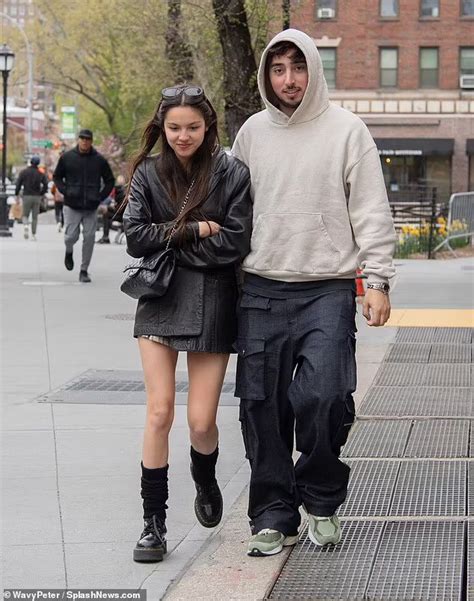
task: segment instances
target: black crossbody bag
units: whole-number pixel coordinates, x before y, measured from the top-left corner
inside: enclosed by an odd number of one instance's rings
[[[170,233],[165,249],[145,257],[139,259],[127,265],[124,270],[125,276],[120,288],[122,292],[135,299],[139,299],[143,297],[160,297],[164,295],[168,289],[174,273],[176,265],[176,257],[174,249],[170,247],[171,240],[177,228],[176,222]],[[177,220],[184,210],[188,202],[190,194],[194,186],[195,180],[193,180],[188,189],[181,208],[176,219]]]

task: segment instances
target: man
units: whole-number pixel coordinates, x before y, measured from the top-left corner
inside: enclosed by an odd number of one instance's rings
[[[18,203],[20,192],[23,188],[23,214],[24,236],[25,240],[29,238],[29,219],[30,213],[32,213],[31,232],[32,236],[32,240],[36,240],[36,233],[41,200],[42,196],[47,192],[48,186],[48,181],[46,175],[39,170],[40,156],[32,156],[30,160],[30,166],[21,171],[16,184],[15,193]]]
[[[365,125],[357,116],[329,102],[321,60],[312,39],[300,31],[289,29],[277,35],[263,53],[259,70],[259,87],[266,109],[254,115],[240,128],[232,152],[250,167],[254,208],[251,251],[242,264],[245,275],[239,312],[238,354],[236,396],[241,398],[240,416],[246,451],[251,467],[249,513],[252,535],[246,552],[250,555],[272,555],[297,542],[301,504],[308,515],[308,533],[312,542],[320,546],[339,543],[342,530],[335,511],[345,499],[350,468],[339,459],[340,448],[345,442],[354,418],[353,393],[356,386],[355,344],[355,268],[362,266],[369,285],[362,310],[369,326],[382,326],[390,315],[388,280],[395,274],[392,264],[395,236],[377,149]],[[292,459],[294,440],[300,455],[295,465]]]
[[[79,237],[81,223],[83,233],[82,260],[79,276],[79,282],[87,283],[91,281],[88,271],[94,247],[97,222],[97,208],[101,202],[108,197],[114,186],[114,176],[106,159],[92,147],[93,135],[90,129],[82,129],[79,133],[77,146],[61,155],[53,175],[55,185],[64,198],[65,247],[66,245],[65,262],[66,270],[74,269],[73,248]]]

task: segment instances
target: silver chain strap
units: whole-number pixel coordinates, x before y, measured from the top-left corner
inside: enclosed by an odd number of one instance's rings
[[[188,189],[184,199],[183,204],[176,218],[176,222],[177,221],[184,210],[188,202],[190,194],[193,188],[195,183],[195,179],[193,179]],[[173,236],[176,231],[177,227],[177,223],[175,223],[171,231],[165,250],[168,250]]]

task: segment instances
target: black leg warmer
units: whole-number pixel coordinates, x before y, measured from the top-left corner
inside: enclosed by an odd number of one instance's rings
[[[141,494],[143,501],[144,519],[150,518],[155,515],[164,522],[166,518],[166,509],[169,507],[165,504],[168,499],[168,465],[161,468],[148,469],[141,464],[142,473],[141,482]]]
[[[215,469],[219,452],[217,447],[212,453],[208,455],[200,453],[191,446],[190,452],[191,458],[191,468],[193,480],[200,485],[205,486],[216,482]]]

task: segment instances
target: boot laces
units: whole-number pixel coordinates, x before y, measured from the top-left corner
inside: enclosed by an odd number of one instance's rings
[[[152,518],[145,521],[145,526],[142,537],[143,537],[149,534],[153,534],[162,542],[164,542],[164,536],[167,532],[166,527],[164,521],[159,518],[155,515],[153,515]]]

